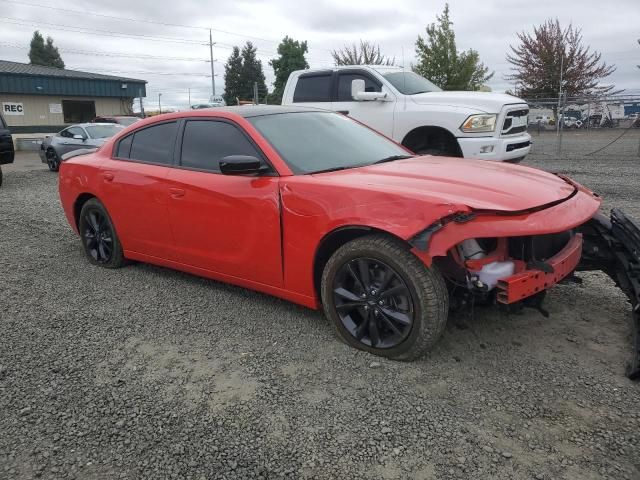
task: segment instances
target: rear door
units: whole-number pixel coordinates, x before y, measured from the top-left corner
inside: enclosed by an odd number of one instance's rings
[[[332,109],[332,103],[334,88],[334,77],[332,69],[324,71],[316,71],[302,74],[298,77],[293,96],[293,104],[326,109]]]
[[[115,146],[112,158],[101,164],[102,197],[113,220],[125,250],[132,251],[158,258],[172,260],[176,260],[169,224],[167,204],[169,197],[167,191],[166,177],[174,161],[174,152],[178,129],[178,121],[169,121],[140,129],[121,139]]]
[[[0,165],[5,164],[12,163],[14,160],[14,148],[11,134],[6,123],[0,114]]]

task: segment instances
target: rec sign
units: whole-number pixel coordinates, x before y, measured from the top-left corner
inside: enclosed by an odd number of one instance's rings
[[[24,110],[23,103],[7,102],[2,102],[2,113],[7,116],[13,115],[17,115],[21,116],[24,115]]]

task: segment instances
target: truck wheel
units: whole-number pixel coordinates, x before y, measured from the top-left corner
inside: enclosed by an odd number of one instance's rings
[[[322,275],[321,286],[321,295],[324,311],[336,330],[340,338],[353,347],[392,359],[409,361],[421,356],[431,349],[442,334],[446,324],[448,312],[448,294],[443,278],[434,267],[428,268],[399,241],[383,235],[373,235],[356,239],[340,247],[327,262]]]
[[[439,129],[437,130],[426,130],[411,134],[404,140],[403,145],[419,155],[433,155],[438,156],[461,157],[462,155],[456,139],[449,133]]]

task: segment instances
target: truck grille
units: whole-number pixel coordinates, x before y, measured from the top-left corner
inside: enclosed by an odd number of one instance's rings
[[[508,111],[501,130],[502,135],[511,135],[527,131],[527,127],[529,108],[523,108],[519,109]]]

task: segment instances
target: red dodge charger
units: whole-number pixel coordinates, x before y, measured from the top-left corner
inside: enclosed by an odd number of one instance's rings
[[[442,334],[450,308],[482,302],[541,308],[545,291],[580,269],[601,269],[615,277],[633,278],[628,263],[638,262],[640,231],[624,214],[615,210],[611,220],[599,214],[600,198],[568,178],[522,166],[475,160],[415,155],[393,141],[343,115],[315,109],[257,106],[190,111],[164,115],[134,123],[98,150],[66,159],[60,169],[60,198],[70,225],[79,233],[88,261],[107,268],[121,267],[128,259],[156,264],[265,292],[313,308],[323,308],[341,338],[357,348],[395,359],[410,360],[428,351]],[[640,289],[623,287],[636,306]],[[630,374],[638,372],[638,341]]]

